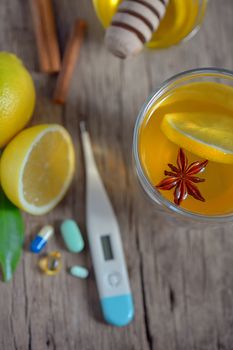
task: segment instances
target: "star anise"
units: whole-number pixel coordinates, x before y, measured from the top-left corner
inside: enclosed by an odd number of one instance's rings
[[[204,171],[207,164],[209,160],[192,162],[189,166],[187,157],[184,152],[182,148],[180,148],[178,153],[177,160],[177,167],[171,164],[167,164],[172,171],[165,170],[164,173],[167,177],[162,180],[156,187],[161,190],[170,190],[174,187],[174,204],[180,205],[182,201],[186,199],[189,194],[196,199],[204,202],[205,200],[197,187],[194,183],[200,183],[206,180],[193,175],[195,175]]]

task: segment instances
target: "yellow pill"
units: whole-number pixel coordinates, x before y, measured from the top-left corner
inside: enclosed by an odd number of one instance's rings
[[[61,270],[62,264],[61,253],[56,251],[52,251],[54,252],[51,252],[45,256],[41,257],[39,260],[38,265],[42,272],[46,274],[47,275],[51,275],[49,276],[55,275]]]

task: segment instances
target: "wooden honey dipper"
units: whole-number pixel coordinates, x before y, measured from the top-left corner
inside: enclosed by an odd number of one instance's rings
[[[116,13],[113,17],[111,24],[106,31],[105,38],[105,43],[109,51],[121,58],[125,58],[133,56],[141,51],[145,43],[147,43],[151,38],[153,34],[157,29],[166,12],[166,8],[168,4],[169,0],[122,0],[124,1],[120,4]]]

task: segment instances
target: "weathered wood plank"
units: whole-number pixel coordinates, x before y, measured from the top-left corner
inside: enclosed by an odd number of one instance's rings
[[[151,348],[157,350],[168,349],[229,350],[233,349],[232,328],[232,294],[233,288],[231,266],[233,261],[232,252],[232,225],[223,225],[218,228],[205,227],[196,229],[192,224],[184,225],[174,222],[174,226],[155,214],[149,203],[143,202],[141,209],[138,205],[138,199],[134,200],[134,209],[139,215],[143,211],[143,215],[138,223],[139,246],[142,252],[142,272],[145,294],[145,299],[148,321],[148,330]],[[228,38],[232,28],[232,19],[233,7],[230,1],[223,3],[212,1],[202,30],[193,40],[173,50],[172,57],[163,52],[156,55],[155,62],[149,57],[148,62],[151,81],[156,85],[156,81],[160,81],[179,71],[200,66],[218,66],[233,69],[233,64],[232,60],[233,48]],[[155,68],[160,62],[159,76]]]

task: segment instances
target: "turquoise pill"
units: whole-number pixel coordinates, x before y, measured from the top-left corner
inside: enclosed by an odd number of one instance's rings
[[[61,233],[67,248],[70,252],[77,253],[81,252],[84,248],[84,241],[81,233],[79,228],[77,224],[74,220],[65,220],[61,225]]]
[[[84,279],[88,277],[89,273],[89,272],[86,268],[79,266],[73,266],[72,268],[71,266],[70,273],[72,276]]]

